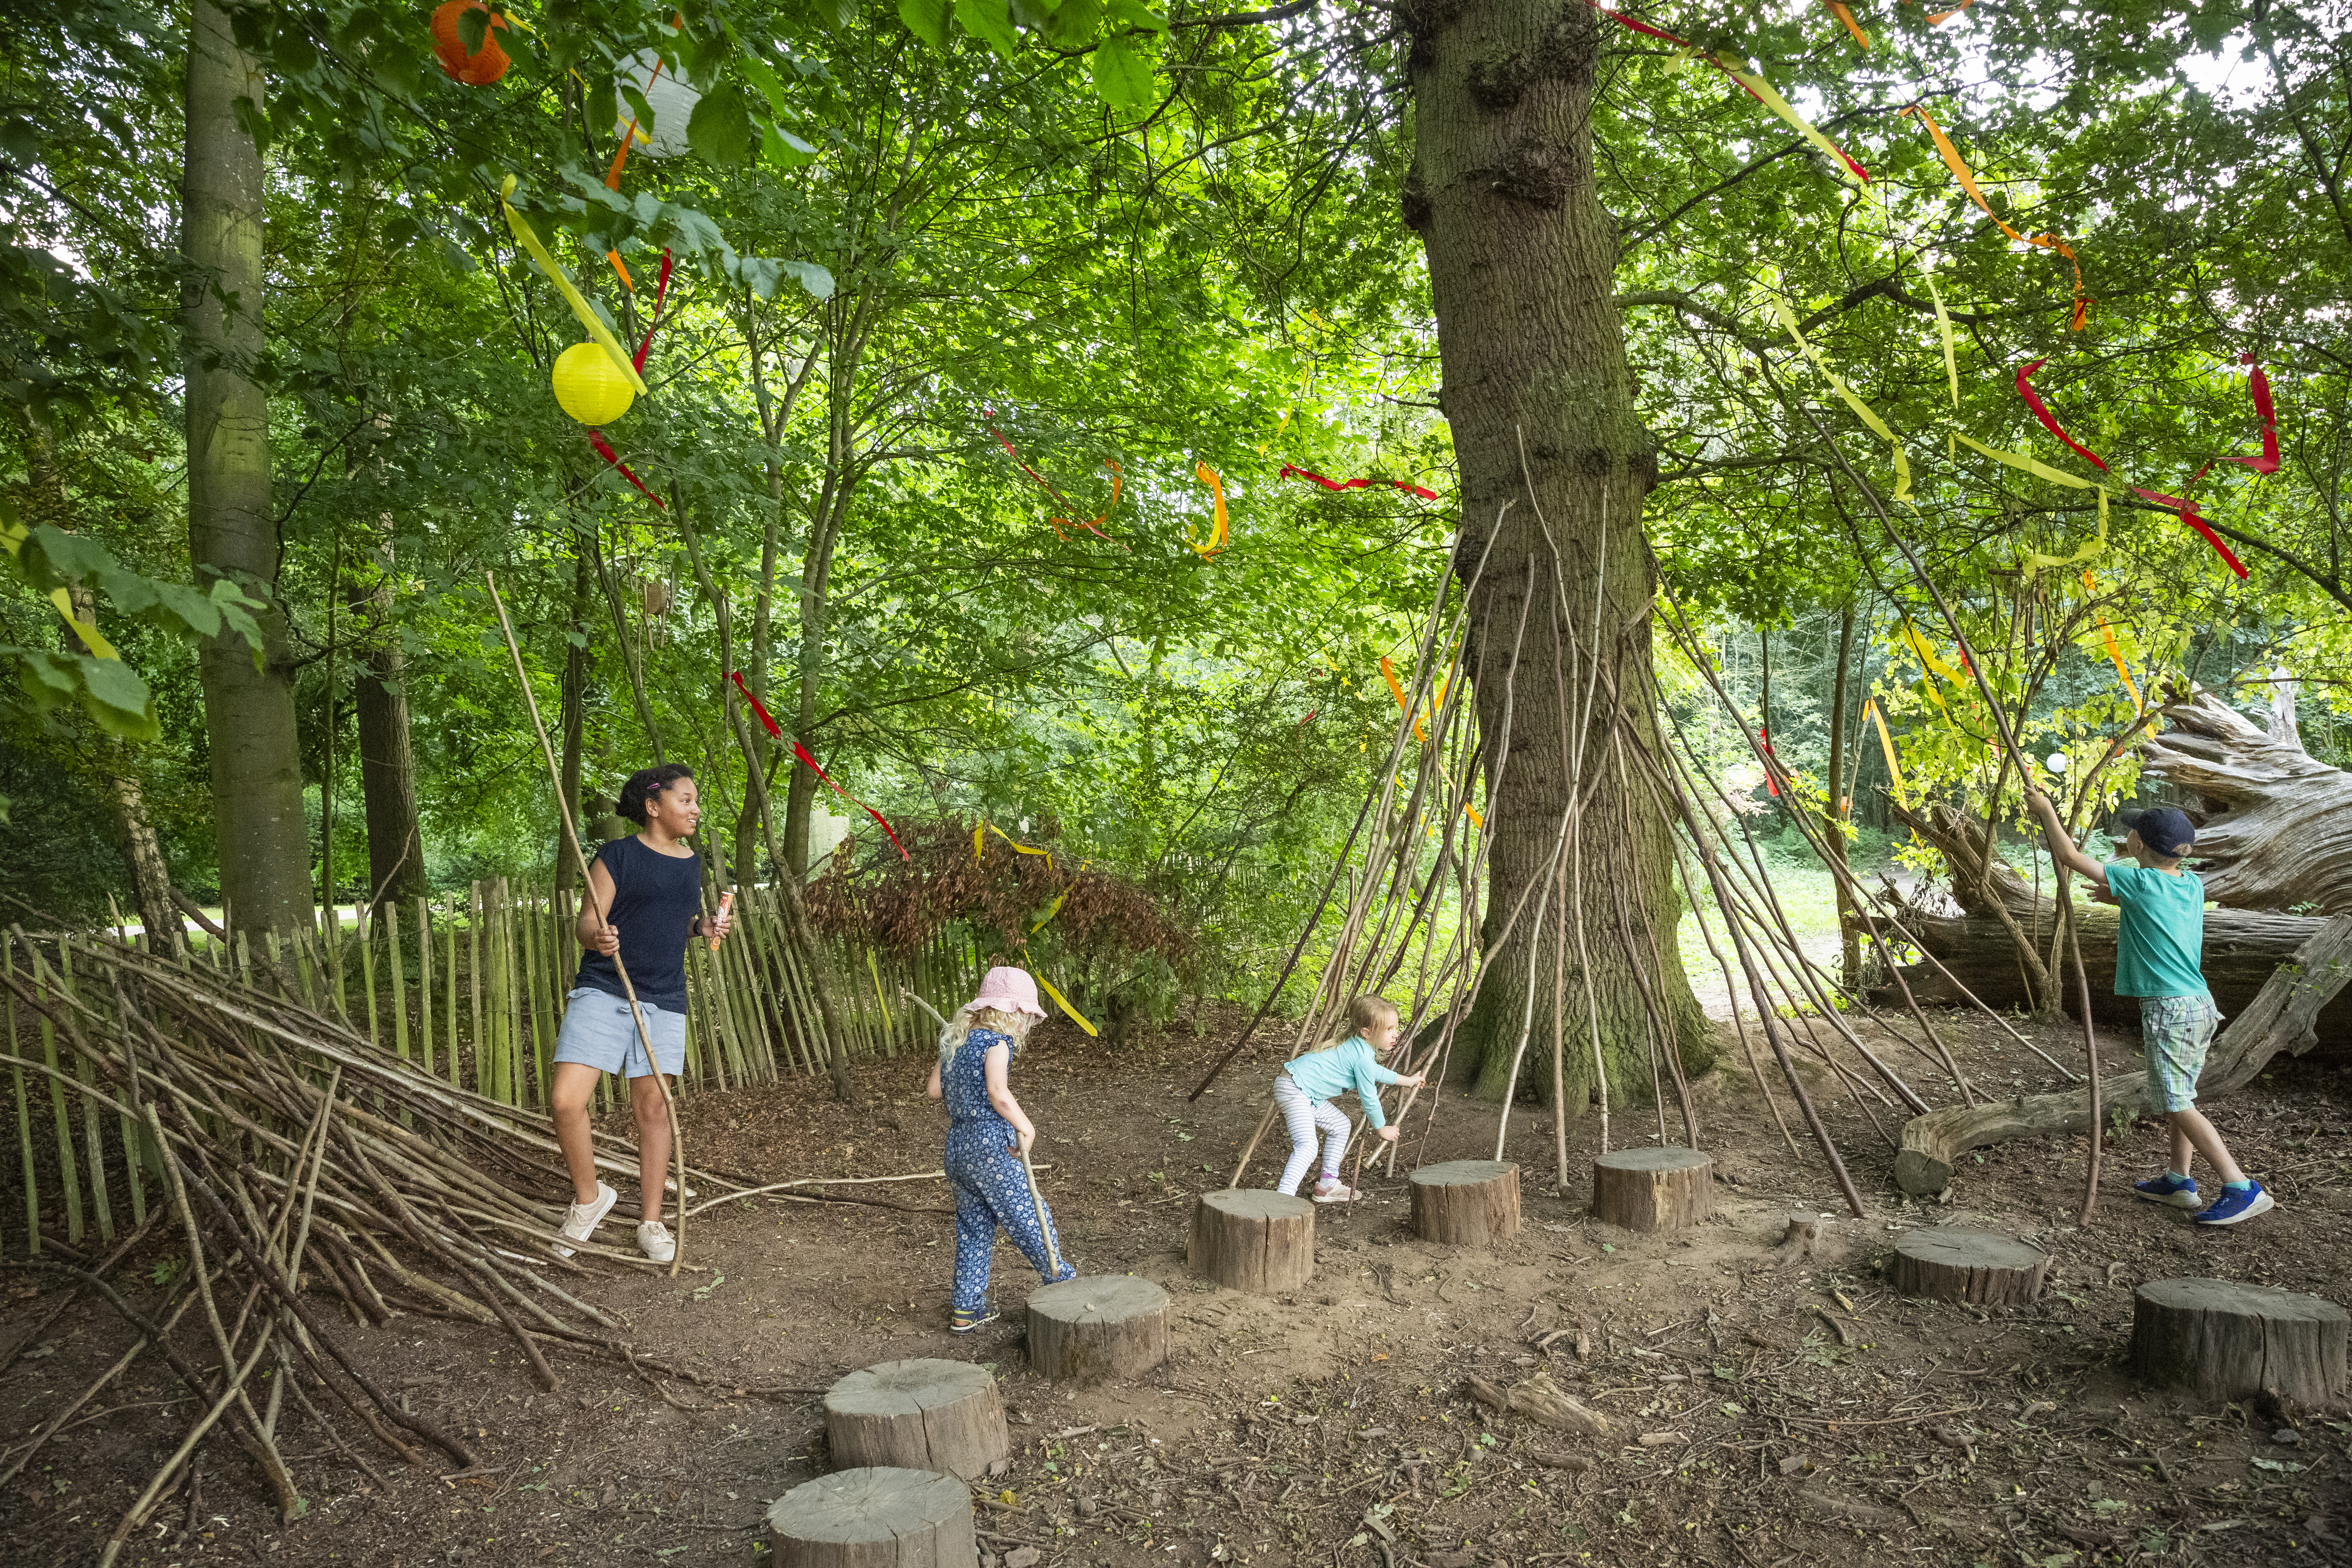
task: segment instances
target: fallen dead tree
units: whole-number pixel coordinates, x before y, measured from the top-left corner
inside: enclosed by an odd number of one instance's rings
[[[2173,727],[2144,742],[2145,772],[2171,784],[2199,830],[2192,858],[2211,900],[2230,909],[2281,910],[2307,907],[2322,914],[2352,910],[2352,774],[2310,757],[2300,740],[2293,683],[2282,680],[2273,688],[2265,724],[2258,727],[2208,691],[2162,710]]]
[[[1922,1005],[1966,1004],[1960,986],[1989,1005],[2003,1010],[2037,1011],[2044,999],[2017,949],[2021,933],[2044,959],[2046,974],[2060,973],[2046,962],[2059,930],[2057,906],[2047,894],[2038,894],[2004,860],[1995,858],[1989,889],[1982,875],[1984,827],[1972,817],[1937,804],[1916,811],[1892,807],[1898,818],[1945,855],[1953,870],[1951,893],[1965,911],[1958,916],[1930,912],[1915,904],[1901,916],[1902,933],[1935,959],[1902,967],[1901,975]],[[2322,917],[2221,908],[2206,912],[2203,971],[2221,1014],[2231,1018],[2251,1007],[2273,974],[2326,924]],[[2116,996],[2113,990],[2119,910],[2112,905],[2077,901],[2075,910],[2095,1020],[2136,1030],[2139,1015],[2136,998]],[[2318,1042],[2331,1048],[2352,1046],[2352,994],[2323,1007],[2315,1024]],[[2072,984],[2058,989],[2069,1013],[2077,1010]],[[1891,984],[1876,994],[1882,1001],[1895,995]]]
[[[2315,1023],[2352,981],[2352,914],[2313,922],[2317,928],[2284,963],[2277,964],[2257,995],[2227,1024],[2213,1047],[2198,1083],[2200,1102],[2242,1089],[2280,1055],[2300,1056],[2315,1043]],[[2017,1098],[1987,1105],[1955,1107],[1914,1118],[1904,1127],[1895,1171],[1899,1186],[1916,1196],[1943,1192],[1959,1158],[1969,1150],[2031,1136],[2085,1131],[2094,1120],[2088,1087],[2061,1092]],[[2101,1093],[2106,1110],[2132,1116],[2147,1110],[2145,1072],[2137,1069],[2102,1079]],[[2088,933],[2084,938],[2084,963],[2092,962]]]

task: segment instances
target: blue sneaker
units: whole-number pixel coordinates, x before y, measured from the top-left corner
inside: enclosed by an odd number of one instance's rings
[[[2158,1176],[2134,1183],[2134,1191],[2144,1199],[2188,1210],[2199,1210],[2203,1205],[2193,1179],[2175,1177],[2168,1171]]]
[[[2214,1226],[2232,1225],[2269,1211],[2276,1206],[2273,1198],[2258,1183],[2251,1183],[2243,1190],[2224,1185],[2221,1194],[2211,1205],[2193,1216],[2193,1224]]]

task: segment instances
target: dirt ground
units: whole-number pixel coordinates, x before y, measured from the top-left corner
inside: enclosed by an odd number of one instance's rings
[[[953,1237],[940,1181],[847,1188],[904,1207],[747,1200],[694,1219],[688,1276],[615,1275],[592,1287],[640,1345],[708,1371],[721,1386],[654,1385],[599,1362],[558,1359],[561,1389],[538,1393],[508,1341],[459,1322],[413,1318],[335,1328],[426,1414],[475,1436],[495,1474],[458,1483],[400,1466],[362,1440],[374,1479],[290,1413],[281,1436],[312,1510],[281,1529],[239,1452],[218,1441],[121,1561],[162,1566],[254,1560],[289,1567],[751,1563],[767,1503],[826,1468],[818,1392],[848,1371],[897,1357],[958,1357],[994,1370],[1012,1412],[1014,1455],[982,1491],[983,1568],[1230,1563],[1262,1568],[1521,1568],[1542,1563],[1746,1564],[2352,1562],[2345,1415],[2213,1407],[2136,1386],[2122,1367],[2136,1285],[2147,1279],[2209,1275],[2352,1300],[2342,1240],[2352,1195],[2352,1082],[2330,1066],[2294,1063],[2213,1110],[2238,1158],[2279,1194],[2278,1213],[2216,1235],[2127,1191],[2163,1157],[2154,1123],[2112,1142],[2096,1216],[2076,1226],[2087,1142],[2022,1142],[1967,1161],[1946,1205],[1906,1204],[1892,1184],[1893,1151],[1853,1097],[1822,1079],[1814,1088],[1870,1211],[1850,1218],[1817,1155],[1791,1156],[1742,1067],[1699,1084],[1702,1142],[1717,1162],[1717,1215],[1690,1234],[1642,1237],[1587,1215],[1597,1116],[1570,1124],[1571,1191],[1555,1196],[1549,1113],[1518,1107],[1507,1154],[1523,1163],[1526,1229],[1493,1252],[1429,1246],[1406,1228],[1408,1163],[1492,1155],[1498,1107],[1445,1094],[1428,1134],[1416,1110],[1393,1178],[1366,1168],[1362,1203],[1318,1209],[1316,1278],[1295,1296],[1255,1298],[1195,1281],[1182,1258],[1192,1194],[1220,1185],[1265,1103],[1276,1054],[1255,1048],[1197,1103],[1183,1095],[1243,1021],[1223,1006],[1126,1049],[1100,1047],[1057,1020],[1015,1064],[1013,1085],[1041,1128],[1041,1180],[1080,1270],[1155,1279],[1173,1296],[1172,1361],[1141,1383],[1065,1392],[1030,1374],[1021,1305],[1036,1277],[1001,1244],[994,1293],[1004,1316],[965,1339],[944,1331]],[[921,1058],[864,1068],[866,1107],[838,1107],[811,1080],[681,1102],[694,1160],[768,1180],[936,1170],[944,1115],[920,1095]],[[88,1563],[193,1410],[144,1363],[0,1492],[0,1563]],[[2056,1257],[2050,1289],[2034,1307],[1987,1311],[1897,1298],[1876,1271],[1903,1229],[1973,1223],[2017,1233]],[[53,1283],[12,1272],[0,1316],[0,1458],[131,1343],[110,1313],[79,1306],[19,1357],[8,1353],[57,1300]],[[1540,1368],[1610,1419],[1608,1437],[1580,1439],[1473,1404],[1467,1377],[1507,1386]],[[2039,1090],[2051,1071],[1986,1023],[1946,1026],[1979,1081]],[[1772,1251],[1791,1211],[1835,1215],[1818,1257],[1785,1264]],[[159,1298],[149,1270],[174,1249],[160,1241],[116,1271],[134,1303]],[[1656,1141],[1654,1109],[1617,1107],[1615,1143]],[[1247,1181],[1270,1185],[1284,1141],[1278,1128]],[[2109,1071],[2137,1053],[2137,1041],[2107,1037]],[[2058,1029],[2043,1043],[2071,1060],[2080,1036]],[[1890,1136],[1901,1113],[1870,1103]]]

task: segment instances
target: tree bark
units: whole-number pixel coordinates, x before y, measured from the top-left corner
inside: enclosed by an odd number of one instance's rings
[[[182,294],[191,558],[199,587],[225,575],[268,605],[259,615],[265,647],[258,668],[244,639],[227,632],[203,644],[199,651],[222,891],[240,923],[257,930],[297,928],[313,917],[292,674],[277,591],[280,552],[271,503],[266,395],[252,373],[264,350],[264,177],[261,153],[236,105],[265,101],[259,63],[236,47],[226,15],[210,0],[194,0],[187,61]]]
[[[1402,13],[1411,35],[1416,154],[1403,194],[1403,218],[1423,237],[1439,326],[1444,412],[1452,427],[1464,500],[1454,566],[1466,581],[1485,559],[1470,608],[1476,702],[1488,752],[1508,757],[1489,777],[1488,939],[1533,880],[1551,874],[1553,844],[1570,796],[1570,743],[1559,690],[1581,702],[1598,611],[1600,656],[1621,692],[1647,691],[1653,574],[1640,514],[1656,474],[1654,442],[1637,420],[1613,285],[1618,234],[1594,187],[1590,119],[1599,48],[1596,13],[1531,0],[1412,0]],[[1490,1096],[1503,1093],[1532,985],[1538,1009],[1565,1008],[1570,1036],[1587,1036],[1585,987],[1598,1010],[1612,1084],[1654,1082],[1643,1004],[1623,942],[1588,942],[1591,973],[1567,954],[1568,994],[1554,994],[1559,921],[1520,921],[1489,963],[1477,1004],[1459,1036],[1455,1068]],[[1668,828],[1643,790],[1601,789],[1583,830],[1575,919],[1614,931],[1618,900],[1631,900],[1633,929],[1671,933],[1677,926]],[[1660,944],[1653,980],[1687,1068],[1711,1060],[1710,1035],[1670,940]],[[1585,772],[1608,765],[1611,718],[1602,703],[1591,714]],[[1563,588],[1572,622],[1558,637],[1538,615],[1517,637],[1528,595],[1550,616]],[[1571,1108],[1587,1101],[1591,1053],[1575,1052],[1564,1092]]]
[[[2334,914],[2352,910],[2352,775],[2310,757],[2300,740],[2294,683],[2282,680],[2273,689],[2264,726],[2257,727],[2209,692],[2164,708],[2172,728],[2145,742],[2145,770],[2174,786],[2199,831],[2191,858],[2210,899],[2225,906]]]
[[[372,582],[355,584],[351,608],[367,626],[358,655],[354,686],[364,815],[370,858],[369,895],[384,899],[394,909],[426,892],[409,712],[404,682],[404,655],[394,621],[393,543],[387,525],[381,535],[383,555]]]

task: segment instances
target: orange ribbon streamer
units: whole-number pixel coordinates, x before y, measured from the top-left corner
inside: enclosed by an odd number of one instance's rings
[[[2105,651],[2123,683],[2133,699],[2136,710],[2145,709],[2146,705],[2121,654],[2118,643],[2111,626],[2104,617],[2097,622]],[[2092,573],[2086,570],[2081,574],[2085,589],[2095,594],[2098,591],[2095,580]]]
[[[1922,105],[1915,103],[1901,112],[1906,116],[1916,116],[1928,131],[1944,160],[1968,195],[2012,241],[2054,250],[2073,264],[2075,279],[2074,305],[2069,330],[2079,331],[2085,328],[2090,301],[2076,252],[2054,235],[2024,236],[2006,223],[1991,207],[1979,187],[1973,174],[1945,132]]]
[[[1860,47],[1866,51],[1871,47],[1871,41],[1867,34],[1859,26],[1847,5],[1837,0],[1827,0],[1828,8],[1852,36]]]
[[[1390,688],[1401,710],[1412,715],[1412,725],[1416,739],[1426,742],[1427,735],[1421,718],[1412,709],[1411,702],[1397,678],[1391,660],[1383,655],[1378,661],[1380,670]]]
[[[1209,488],[1213,497],[1214,506],[1212,531],[1206,542],[1197,540],[1188,525],[1185,535],[1185,543],[1204,560],[1212,559],[1223,549],[1228,542],[1229,520],[1226,499],[1220,474],[1203,461],[1196,463],[1196,477]]]

